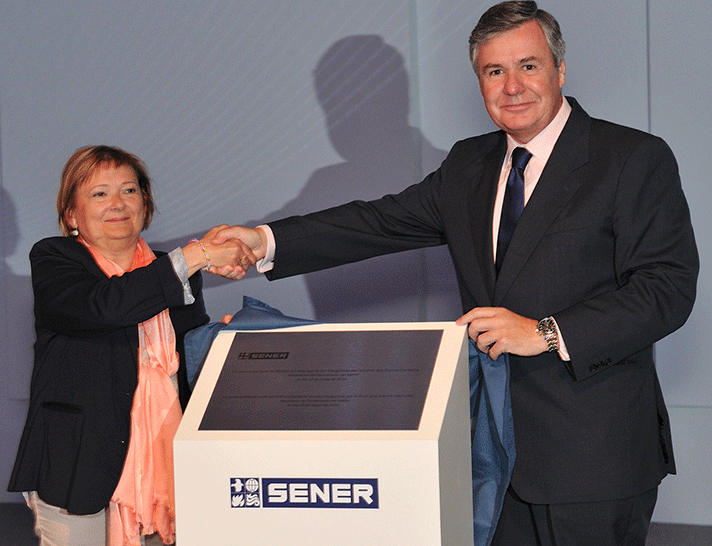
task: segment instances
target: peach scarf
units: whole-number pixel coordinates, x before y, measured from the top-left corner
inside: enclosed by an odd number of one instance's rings
[[[175,542],[175,506],[173,472],[173,452],[172,443],[182,415],[176,387],[172,379],[178,370],[179,360],[175,348],[175,333],[167,309],[139,325],[138,382],[131,412],[131,430],[127,456],[121,477],[108,508],[107,542],[109,546],[141,546],[141,536],[158,532],[165,545]],[[79,237],[79,241],[88,248],[97,264],[107,276],[121,276],[125,272],[117,264],[103,256]],[[133,262],[128,271],[149,265],[156,257],[143,239],[139,238]]]

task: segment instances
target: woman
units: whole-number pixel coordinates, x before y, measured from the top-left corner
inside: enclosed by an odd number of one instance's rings
[[[65,165],[57,201],[60,228],[65,237],[48,238],[36,243],[30,254],[37,337],[28,416],[8,490],[24,492],[35,516],[40,545],[140,545],[140,535],[158,532],[166,545],[175,540],[172,458],[172,439],[181,416],[177,385],[184,382],[178,356],[185,332],[208,321],[202,297],[200,269],[240,263],[255,257],[237,241],[217,247],[210,242],[216,229],[169,254],[153,253],[139,234],[151,222],[154,206],[148,174],[140,159],[118,148],[98,146],[77,149]]]

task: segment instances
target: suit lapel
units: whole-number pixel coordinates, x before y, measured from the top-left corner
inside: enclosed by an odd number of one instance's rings
[[[556,144],[541,176],[520,218],[510,243],[495,286],[494,306],[500,305],[522,268],[534,251],[543,235],[575,193],[581,182],[581,177],[576,177],[575,170],[588,162],[590,127],[590,118],[573,99],[569,98],[572,108],[570,117]]]
[[[481,169],[472,180],[469,186],[468,200],[470,227],[473,235],[474,253],[478,263],[480,277],[483,281],[490,302],[494,295],[496,277],[493,257],[492,234],[493,212],[498,180],[506,151],[506,138],[503,132],[500,141],[494,149],[484,157]]]

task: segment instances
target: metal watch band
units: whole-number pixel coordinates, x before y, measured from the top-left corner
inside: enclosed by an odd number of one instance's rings
[[[559,341],[555,323],[552,317],[547,317],[540,320],[538,323],[536,331],[543,337],[547,344],[549,352],[558,352],[559,348]]]

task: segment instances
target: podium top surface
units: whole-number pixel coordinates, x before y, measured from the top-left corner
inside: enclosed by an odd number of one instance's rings
[[[181,427],[197,432],[237,431],[416,431],[421,426],[428,398],[439,398],[431,393],[442,381],[435,372],[439,361],[450,361],[452,370],[461,356],[465,329],[450,323],[383,323],[379,324],[312,325],[273,330],[219,333],[210,351]],[[449,391],[448,378],[452,375],[446,371],[444,377],[445,390]]]

